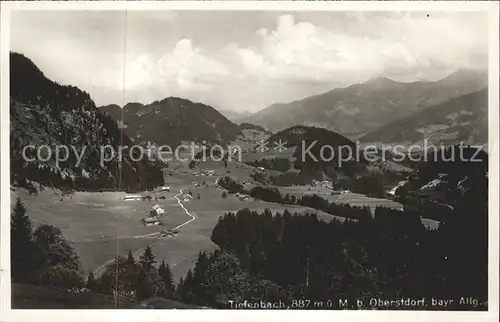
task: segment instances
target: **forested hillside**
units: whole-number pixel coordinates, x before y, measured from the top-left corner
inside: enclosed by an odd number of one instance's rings
[[[162,184],[161,164],[149,162],[146,156],[139,161],[131,161],[130,150],[123,149],[121,175],[119,171],[118,147],[123,139],[123,145],[131,147],[133,143],[127,135],[122,136],[116,122],[111,118],[97,109],[89,94],[73,86],[64,86],[47,79],[31,60],[20,54],[10,53],[10,112],[11,176],[13,184],[26,185],[28,181],[34,181],[45,185],[82,190],[111,190],[119,188],[131,191],[146,189]],[[112,149],[117,154],[108,161],[100,162]],[[60,154],[60,162],[56,163],[56,152],[59,148]],[[40,157],[37,156],[37,149],[45,144],[46,148],[41,149]],[[68,159],[63,161],[67,149]],[[134,151],[133,156],[138,157],[138,151]]]

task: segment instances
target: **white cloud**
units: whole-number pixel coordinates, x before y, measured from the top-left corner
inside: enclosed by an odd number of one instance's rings
[[[204,51],[194,45],[191,39],[184,38],[175,43],[171,51],[162,55],[156,59],[147,54],[141,54],[131,58],[126,70],[126,87],[132,97],[147,97],[146,101],[151,101],[156,99],[160,99],[166,96],[180,96],[189,97],[193,99],[199,99],[200,94],[210,91],[216,90],[220,84],[221,78],[227,77],[229,74],[227,67],[221,62],[204,53]],[[149,95],[140,93],[146,91]]]
[[[359,81],[382,74],[409,77],[425,77],[426,69],[441,69],[442,77],[451,70],[462,68],[483,68],[487,58],[476,60],[480,55],[487,52],[487,38],[479,33],[485,31],[485,26],[470,28],[461,21],[459,16],[441,17],[415,17],[408,15],[401,17],[389,17],[377,20],[376,26],[373,20],[359,19],[363,24],[369,21],[376,30],[376,37],[362,37],[348,34],[341,30],[328,30],[306,22],[295,22],[292,15],[284,15],[278,18],[276,30],[259,29],[256,33],[262,38],[259,48],[238,48],[238,52],[248,73],[258,74],[262,77],[289,79],[336,81],[354,82]],[[420,75],[415,75],[415,69],[422,69]]]
[[[180,96],[229,109],[258,109],[279,101],[287,102],[380,75],[403,80],[436,79],[459,68],[479,68],[487,66],[487,20],[485,14],[461,13],[418,13],[406,14],[380,13],[332,14],[332,21],[316,19],[314,13],[288,14],[275,16],[275,24],[261,23],[259,13],[251,16],[256,22],[251,25],[238,25],[238,14],[223,16],[233,21],[221,21],[204,16],[199,25],[192,23],[199,20],[183,20],[183,13],[156,13],[130,15],[126,57],[122,56],[124,15],[118,13],[93,15],[88,19],[100,28],[81,29],[86,20],[84,13],[77,19],[70,15],[44,16],[40,14],[20,15],[13,20],[13,49],[24,53],[35,61],[48,76],[62,83],[77,85],[90,92],[98,104],[121,103],[123,90],[128,100],[137,100],[146,103],[169,96]],[[335,23],[334,18],[342,19],[342,23]],[[200,28],[204,29],[202,38],[199,33]],[[100,39],[97,31],[104,31]]]
[[[161,74],[169,81],[176,81],[178,86],[182,89],[189,89],[195,86],[200,86],[204,88],[210,87],[209,83],[213,81],[218,77],[222,77],[227,75],[228,71],[224,64],[205,54],[200,48],[194,47],[191,39],[184,38],[176,43],[171,53],[164,55],[159,61],[159,69]]]

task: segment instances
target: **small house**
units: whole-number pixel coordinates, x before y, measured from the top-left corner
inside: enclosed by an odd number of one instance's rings
[[[165,214],[165,210],[159,205],[157,204],[153,206],[151,212],[150,210],[150,215],[153,216],[161,216]]]
[[[142,199],[141,195],[126,195],[124,199],[125,201],[140,200]]]
[[[142,219],[144,226],[154,226],[152,225],[158,226],[160,222],[157,217],[147,217]]]
[[[245,194],[239,193],[237,193],[236,192],[235,197],[241,201],[244,201],[249,199],[249,196]]]

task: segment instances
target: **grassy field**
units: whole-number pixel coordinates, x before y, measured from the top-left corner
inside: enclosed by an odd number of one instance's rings
[[[153,196],[165,195],[166,199],[162,200],[142,201],[123,201],[125,193],[115,192],[96,193],[82,192],[77,192],[70,197],[61,198],[57,191],[47,189],[41,192],[37,196],[28,194],[25,189],[17,189],[11,192],[11,200],[13,204],[18,196],[28,208],[28,213],[35,226],[42,224],[51,224],[60,228],[64,236],[68,239],[75,242],[106,238],[124,238],[151,233],[163,229],[159,227],[144,227],[140,220],[147,215],[153,205],[160,204],[165,210],[167,215],[162,220],[165,226],[173,226],[184,221],[184,213],[178,206],[174,197],[175,192],[165,193],[143,193]]]
[[[124,193],[116,193],[112,192],[98,193],[77,192],[70,197],[61,198],[57,191],[47,189],[36,196],[30,195],[23,189],[17,189],[11,192],[11,200],[13,204],[18,196],[27,207],[27,213],[31,219],[35,228],[42,224],[49,224],[60,228],[63,234],[73,245],[81,261],[82,267],[85,271],[92,270],[118,254],[126,255],[129,249],[134,252],[148,245],[155,243],[158,239],[141,237],[140,236],[158,232],[164,229],[174,228],[188,219],[174,197],[177,192],[162,193],[167,199],[163,200],[141,201],[123,201]],[[145,227],[140,221],[155,204],[161,204],[167,213],[162,219],[162,226]],[[154,196],[159,196],[161,193],[143,193]]]
[[[125,257],[130,249],[133,252],[144,248],[157,242],[159,238],[121,238],[117,239],[113,238],[109,238],[109,239],[75,242],[73,246],[80,259],[84,272],[92,271],[104,263],[115,257],[118,254]]]
[[[30,285],[18,284],[12,284],[12,308],[15,309],[111,309],[115,308],[114,297],[111,295],[96,294],[91,292],[75,294],[66,290]],[[140,308],[138,303],[123,301],[118,301],[118,309],[136,309]]]
[[[222,191],[214,187],[197,187],[191,186],[190,189],[195,197],[199,192],[200,200],[195,198],[191,201],[183,203],[188,210],[196,219],[189,224],[179,229],[179,234],[174,238],[168,239],[163,239],[153,245],[153,252],[159,260],[163,259],[171,266],[174,277],[177,280],[185,274],[189,268],[191,268],[197,256],[200,251],[212,251],[217,247],[210,239],[213,228],[217,222],[218,218],[226,213],[230,212],[234,213],[244,208],[247,208],[261,212],[265,209],[269,209],[274,213],[278,212],[282,213],[286,209],[293,213],[306,213],[304,212],[316,213],[318,217],[326,221],[332,220],[334,216],[310,208],[298,206],[287,206],[255,200],[241,201],[232,195],[222,198]],[[338,217],[339,221],[345,218]]]
[[[217,247],[210,239],[213,228],[220,216],[246,208],[262,212],[266,209],[281,213],[286,209],[293,213],[315,213],[326,222],[336,218],[340,220],[346,219],[305,207],[284,205],[254,200],[241,201],[232,195],[222,198],[223,190],[215,186],[216,177],[228,176],[239,181],[249,181],[254,168],[239,162],[229,162],[225,167],[223,162],[208,161],[200,163],[195,169],[189,169],[188,162],[169,162],[168,168],[164,169],[164,182],[171,187],[171,192],[143,192],[142,196],[149,195],[153,197],[165,196],[165,200],[139,201],[124,201],[125,193],[117,192],[93,193],[77,192],[70,197],[62,197],[57,191],[48,189],[34,196],[21,189],[15,189],[11,193],[11,202],[15,202],[16,197],[20,197],[28,208],[28,213],[35,226],[43,223],[54,225],[60,228],[67,239],[71,241],[80,258],[84,271],[93,270],[113,259],[117,254],[126,255],[128,251],[137,252],[150,244],[158,263],[163,260],[170,265],[175,279],[182,277],[193,265],[199,251],[212,251]],[[330,201],[361,206],[388,205],[396,208],[400,205],[389,200],[372,198],[352,193],[331,196],[331,190],[321,187],[295,186],[293,187],[279,187],[281,192],[299,195],[310,194],[317,194]],[[184,194],[190,190],[195,198],[188,202],[181,200],[185,207],[196,219],[179,229],[179,233],[173,238],[155,238],[144,236],[161,230],[173,228],[191,219],[178,204],[175,197],[182,188]],[[160,204],[165,210],[167,215],[162,219],[163,226],[144,227],[140,221],[155,204]],[[209,170],[215,170],[215,176],[203,176],[198,173]],[[271,157],[275,151],[251,154],[260,157],[266,154]],[[194,186],[193,181],[206,184],[199,187]]]
[[[98,294],[90,292],[75,294],[66,290],[22,284],[12,284],[12,308],[15,309],[115,309],[115,302],[113,296],[109,295]],[[140,303],[119,300],[116,309],[142,309],[146,308],[161,309],[191,309],[199,307],[170,300],[159,298],[152,298]]]

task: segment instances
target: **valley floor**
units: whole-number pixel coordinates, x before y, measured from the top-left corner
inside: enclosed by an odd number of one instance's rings
[[[12,204],[19,197],[27,207],[29,216],[35,227],[41,224],[49,224],[60,228],[63,234],[72,244],[79,257],[84,271],[94,271],[98,275],[103,272],[105,267],[117,254],[125,256],[130,251],[138,256],[147,245],[151,246],[157,262],[164,260],[171,267],[174,279],[178,281],[193,265],[198,253],[202,251],[209,252],[215,249],[216,245],[210,239],[212,231],[220,216],[246,208],[261,212],[268,208],[272,213],[283,212],[286,208],[292,213],[316,213],[319,218],[325,221],[346,219],[307,207],[277,204],[251,199],[242,201],[232,195],[222,198],[223,189],[216,185],[216,179],[227,175],[238,181],[248,180],[254,168],[238,162],[231,162],[225,167],[219,163],[208,161],[193,169],[189,169],[186,163],[172,162],[164,172],[164,182],[171,187],[170,192],[153,191],[140,193],[144,196],[151,196],[153,200],[124,201],[125,192],[76,192],[70,196],[62,197],[58,190],[46,189],[33,196],[23,189],[12,188],[11,195]],[[385,199],[370,198],[360,194],[350,193],[332,196],[330,189],[308,186],[294,186],[292,187],[278,187],[280,192],[299,195],[316,194],[335,203],[346,203],[356,206],[383,206],[400,209],[401,204]],[[161,219],[163,225],[146,227],[140,222],[157,203],[164,208],[166,214]],[[161,231],[175,228],[180,225],[178,234],[173,237],[159,237]],[[437,222],[422,220],[427,227],[433,228],[437,227]],[[199,173],[208,170],[215,170],[215,176],[204,176]],[[193,197],[190,201],[184,201],[184,195],[190,191]],[[196,187],[193,182],[200,183]]]

